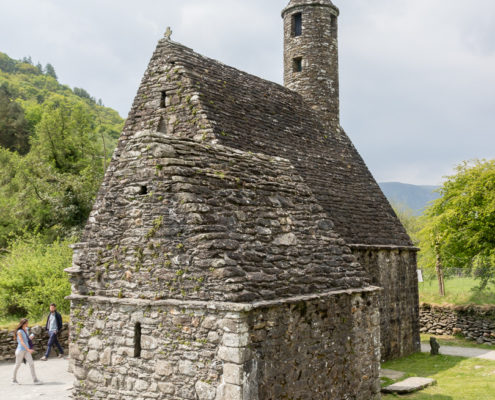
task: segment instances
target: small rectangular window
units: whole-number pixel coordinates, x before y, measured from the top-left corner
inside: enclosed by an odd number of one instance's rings
[[[297,13],[292,16],[292,36],[296,37],[302,35],[302,13]]]
[[[166,91],[162,91],[161,94],[160,106],[161,108],[165,108],[166,106]]]
[[[293,59],[293,72],[301,72],[302,70],[302,57],[298,57]]]
[[[134,357],[136,358],[140,358],[141,356],[141,325],[139,322],[135,324],[134,333]]]

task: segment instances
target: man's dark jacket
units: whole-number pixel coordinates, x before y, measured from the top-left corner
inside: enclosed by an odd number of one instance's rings
[[[57,327],[57,331],[60,332],[62,329],[62,318],[61,314],[56,311],[55,310],[55,315]],[[45,325],[47,332],[49,329],[49,322],[51,313],[49,313],[47,318],[46,327]]]

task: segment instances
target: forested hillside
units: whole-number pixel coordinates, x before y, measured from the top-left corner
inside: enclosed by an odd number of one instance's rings
[[[48,254],[53,251],[54,246],[65,246],[76,239],[84,224],[123,125],[123,120],[116,111],[103,106],[102,100],[97,101],[83,88],[71,88],[58,82],[55,68],[50,64],[44,66],[33,64],[29,57],[19,61],[12,59],[4,53],[0,54],[0,303],[9,303],[9,310],[23,314],[30,311],[28,307],[13,303],[15,291],[20,291],[20,297],[26,295],[26,283],[12,278],[16,274],[11,268],[20,258],[11,259],[18,249],[33,255],[32,263],[42,269],[43,265],[36,265]],[[65,254],[70,266],[70,253],[61,248],[56,254]],[[56,264],[61,267],[65,263],[57,259]],[[6,310],[6,304],[0,310]]]

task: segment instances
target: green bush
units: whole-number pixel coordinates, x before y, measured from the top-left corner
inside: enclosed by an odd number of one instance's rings
[[[48,312],[50,303],[55,302],[59,311],[63,313],[69,313],[70,303],[64,298],[71,293],[67,274],[63,270],[71,266],[72,250],[69,245],[74,242],[70,240],[58,241],[46,245],[41,236],[29,236],[31,237],[19,238],[11,243],[6,254],[0,258],[0,314],[3,318],[8,315],[16,315],[20,317],[39,318]]]

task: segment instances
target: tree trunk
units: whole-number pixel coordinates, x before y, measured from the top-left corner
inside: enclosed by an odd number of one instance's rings
[[[439,254],[438,244],[435,245],[436,261],[436,270],[439,286],[439,292],[441,296],[445,296],[445,289],[444,278],[443,269],[441,261],[440,252]]]

